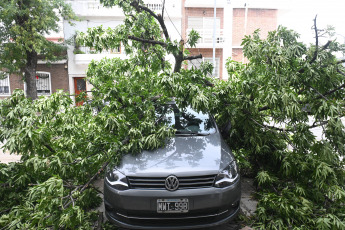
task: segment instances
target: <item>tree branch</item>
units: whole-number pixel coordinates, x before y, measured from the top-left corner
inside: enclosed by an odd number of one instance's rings
[[[222,129],[221,132],[222,133],[224,138],[228,138],[228,137],[230,133],[230,131],[232,127],[232,126],[230,119]]]
[[[43,144],[47,149],[53,153],[57,153],[56,152],[51,146],[47,144]]]
[[[295,129],[287,129],[273,126],[267,125],[262,124],[255,120],[256,119],[251,118],[249,118],[253,121],[258,125],[262,127],[262,128],[269,129],[272,131],[273,130],[284,132],[290,132],[294,130]],[[307,127],[308,129],[315,128],[321,126],[322,126],[328,123],[328,121],[320,121],[319,123],[315,122],[314,121],[313,125]]]
[[[321,51],[323,51],[328,48],[328,47],[331,43],[333,41],[329,40],[321,49]]]
[[[211,82],[205,79],[204,78],[204,82],[206,86],[214,87],[214,84]]]
[[[151,101],[155,102],[156,101],[164,95],[161,94],[159,95],[157,95],[150,98]]]
[[[101,169],[99,169],[97,173],[92,176],[94,177],[90,177],[92,178],[84,185],[80,191],[81,192],[82,192],[89,186],[91,182],[93,182],[100,173],[106,168],[109,163],[109,161],[106,162],[102,165]]]
[[[139,6],[139,2],[134,0],[135,1],[133,1],[129,4],[135,8],[137,12],[142,12],[143,10],[147,12],[152,16],[158,20],[158,16],[152,11],[148,8],[144,6],[140,5]]]
[[[162,29],[166,39],[169,40],[170,40],[170,38],[165,24],[162,15],[159,16],[154,13],[153,11],[146,7],[142,5],[140,5],[137,1],[133,1],[129,4],[132,6],[139,12],[144,11],[148,12],[148,13],[158,21]]]
[[[345,63],[345,59],[341,60],[340,60],[335,63],[331,63],[336,65],[340,64]],[[322,65],[321,68],[324,68],[328,66],[330,64],[324,64],[326,65]]]
[[[316,60],[319,50],[318,43],[318,30],[316,24],[316,20],[317,16],[316,14],[314,21],[314,26],[313,26],[315,31],[316,43],[315,42],[316,49],[314,53],[314,55],[312,59],[311,59],[309,63],[311,64],[312,63]],[[321,51],[322,51],[328,48],[332,41],[329,40],[321,49]],[[305,70],[304,67],[303,67],[298,70],[298,73],[304,73]],[[339,64],[343,62],[341,62],[336,63]],[[344,61],[345,63],[345,60],[343,60]],[[325,67],[327,66],[322,66]]]
[[[282,128],[279,128],[274,126],[270,126],[259,123],[259,122],[252,118],[249,118],[255,123],[263,128],[272,130],[281,131],[285,132],[286,131],[290,131]]]
[[[315,121],[313,124],[314,125],[308,126],[309,130],[310,128],[314,128],[317,127],[322,126],[328,123],[328,121],[320,121],[318,125]]]
[[[164,14],[165,4],[165,0],[163,0],[162,7],[162,12],[161,16],[162,14],[162,18],[164,18]]]
[[[345,73],[340,70],[338,69],[340,68],[337,68],[337,72],[344,76],[345,76]],[[345,61],[345,60],[344,59],[344,61]]]
[[[144,39],[129,35],[128,37],[129,39],[145,43],[156,45],[160,45],[164,47],[168,46],[167,45],[166,43],[160,41],[152,40]]]
[[[336,63],[338,64],[345,63],[345,59],[341,60],[340,60]]]
[[[264,106],[258,109],[259,112],[264,111],[270,109],[270,107],[268,106]]]
[[[316,15],[314,20],[314,24],[315,38],[316,39],[315,44],[315,51],[312,59],[311,59],[310,63],[312,63],[316,60],[318,53],[318,31],[316,23],[317,15]]]
[[[109,161],[106,161],[98,171],[98,172],[93,175],[85,185],[81,188],[80,192],[81,194],[84,190],[88,189],[87,188],[96,178],[107,166],[109,163]],[[63,208],[65,209],[73,202],[71,201],[70,201],[64,205]],[[72,192],[70,196],[72,196],[73,192]]]
[[[11,209],[8,209],[0,211],[0,214],[9,212]]]
[[[337,91],[345,87],[345,84],[343,84],[341,85],[336,88],[334,88],[334,89],[327,92],[322,95],[325,96],[332,94]],[[319,96],[315,99],[319,99],[323,97],[322,96]]]
[[[183,60],[192,60],[202,58],[202,54],[198,54],[200,55],[190,56],[184,57]]]
[[[328,98],[324,96],[326,95],[321,94],[318,90],[317,91],[314,87],[310,86],[309,87],[314,90],[318,95],[319,93],[319,97],[325,99],[327,102],[328,100]]]

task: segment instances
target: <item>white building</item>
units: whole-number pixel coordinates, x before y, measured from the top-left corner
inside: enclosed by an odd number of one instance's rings
[[[117,7],[109,8],[103,7],[98,0],[71,0],[69,1],[65,1],[71,4],[74,11],[81,21],[76,21],[74,26],[69,25],[66,21],[64,24],[64,33],[66,39],[73,37],[77,31],[86,32],[88,28],[99,26],[114,28],[122,23],[125,17],[121,9]],[[101,53],[95,53],[92,49],[85,47],[79,47],[77,52],[74,46],[69,46],[68,53],[68,59],[69,87],[71,94],[77,94],[81,91],[85,90],[89,91],[92,86],[86,83],[84,79],[86,76],[86,71],[89,63],[93,60],[100,60],[105,57],[112,58],[112,57],[127,58],[123,48],[118,50],[104,51]],[[172,39],[180,39],[182,14],[181,1],[166,0],[166,9],[169,13],[170,19],[165,16],[166,25]],[[161,12],[162,8],[162,1],[158,0],[147,0],[147,6],[156,12]],[[180,30],[177,31],[175,27]]]
[[[241,39],[247,34],[251,34],[256,28],[261,28],[265,37],[269,30],[277,29],[277,5],[267,0],[256,1],[242,0],[216,0],[216,7],[215,57],[216,64],[215,67],[215,77],[226,80],[227,76],[225,66],[226,61],[230,56],[235,60],[244,61],[242,52]],[[202,61],[213,61],[213,44],[214,10],[214,1],[206,0],[165,0],[165,6],[164,19],[171,39],[179,41],[182,39],[187,42],[189,32],[193,29],[198,31],[201,36],[196,48],[191,48],[186,45],[185,48],[189,49],[192,55],[203,54],[202,60],[193,60],[188,66],[198,67]],[[69,39],[75,35],[77,31],[86,32],[88,28],[102,25],[106,28],[109,27],[114,28],[123,22],[124,16],[121,9],[116,7],[110,8],[106,8],[101,5],[98,0],[70,0],[66,2],[71,4],[74,11],[81,20],[76,22],[73,27],[64,21],[64,33],[65,39]],[[89,63],[93,60],[99,60],[105,57],[115,57],[126,58],[126,55],[122,49],[97,53],[85,47],[79,47],[69,46],[68,53],[68,61],[69,89],[71,94],[79,94],[80,91],[90,90],[92,87],[85,82],[86,71]],[[145,0],[146,6],[158,13],[162,13],[162,0]],[[174,65],[174,59],[168,56],[167,60],[170,60]]]

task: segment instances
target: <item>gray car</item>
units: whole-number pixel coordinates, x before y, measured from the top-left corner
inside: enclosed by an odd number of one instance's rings
[[[222,138],[213,118],[207,114],[195,111],[190,108],[180,109],[174,104],[161,106],[156,113],[159,122],[164,122],[176,129],[176,136],[168,141],[164,148],[157,149],[153,151],[144,151],[137,155],[125,155],[118,166],[108,167],[104,187],[104,201],[107,218],[117,226],[133,229],[187,229],[216,226],[232,220],[238,215],[241,194],[240,181],[240,176],[238,172],[236,162],[229,148]]]

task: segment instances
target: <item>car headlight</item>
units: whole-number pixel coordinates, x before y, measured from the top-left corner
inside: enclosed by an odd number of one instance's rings
[[[115,169],[108,169],[106,175],[105,180],[106,178],[107,183],[111,185],[114,188],[118,190],[127,190],[129,186],[128,187],[128,182],[126,176],[117,170]]]
[[[229,186],[233,184],[238,180],[239,176],[239,175],[236,162],[234,160],[224,169],[217,175],[215,182],[215,187],[220,188],[228,187]]]

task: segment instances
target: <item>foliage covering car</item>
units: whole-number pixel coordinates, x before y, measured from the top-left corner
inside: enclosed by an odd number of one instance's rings
[[[108,167],[104,187],[104,202],[108,219],[117,225],[124,227],[141,229],[188,228],[195,228],[218,225],[233,219],[238,214],[241,194],[240,179],[235,159],[226,143],[224,142],[212,117],[205,113],[193,111],[190,107],[181,110],[174,103],[160,107],[156,110],[157,122],[162,122],[176,129],[176,136],[168,140],[165,147],[150,151],[143,151],[137,155],[127,154],[118,165]]]

